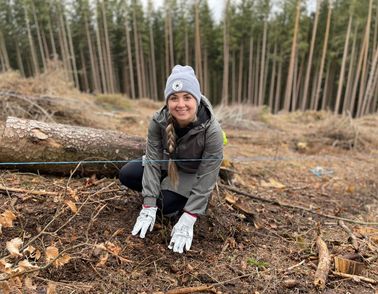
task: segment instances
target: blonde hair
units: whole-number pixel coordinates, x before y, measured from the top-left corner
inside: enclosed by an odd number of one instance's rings
[[[169,155],[168,170],[168,175],[170,179],[171,184],[176,188],[177,186],[179,177],[176,163],[172,159],[174,153],[176,148],[176,135],[174,127],[174,120],[173,116],[169,113],[168,117],[166,130],[167,140],[167,147]]]

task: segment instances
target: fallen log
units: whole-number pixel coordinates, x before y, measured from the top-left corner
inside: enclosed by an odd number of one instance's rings
[[[49,123],[32,120],[21,119],[9,116],[4,125],[0,125],[0,169],[16,169],[22,171],[28,171],[54,174],[67,175],[76,169],[81,176],[96,174],[98,176],[113,176],[117,175],[119,168],[126,162],[110,162],[113,161],[124,161],[136,159],[144,154],[145,146],[145,139],[137,136],[130,136],[120,132],[53,123]],[[90,164],[83,161],[92,161]],[[37,164],[24,164],[33,162]],[[92,162],[94,161],[102,161],[99,163]],[[53,162],[61,162],[58,164]]]
[[[325,288],[328,275],[330,268],[331,260],[329,252],[326,244],[319,235],[316,240],[316,243],[318,251],[319,260],[317,268],[315,275],[314,283],[316,287],[322,290]]]

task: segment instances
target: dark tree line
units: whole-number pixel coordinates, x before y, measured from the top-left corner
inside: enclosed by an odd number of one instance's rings
[[[225,8],[222,20],[215,22],[206,0],[165,0],[164,6],[155,10],[151,0],[146,8],[137,0],[0,0],[0,71],[16,69],[24,76],[35,76],[47,69],[50,60],[59,58],[69,79],[83,91],[99,93],[125,93],[132,98],[147,97],[161,100],[166,78],[174,64],[190,64],[195,68],[203,91],[213,103],[245,103],[258,106],[267,105],[272,112],[302,110],[331,110],[338,113],[360,116],[378,111],[378,2],[374,0],[317,0],[316,11],[309,13],[302,0],[284,0],[279,2],[271,0],[225,0]]]

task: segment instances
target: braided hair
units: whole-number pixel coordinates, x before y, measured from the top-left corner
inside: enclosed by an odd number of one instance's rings
[[[173,116],[169,113],[168,117],[166,130],[167,138],[167,147],[169,155],[168,169],[168,173],[171,183],[174,187],[177,187],[179,177],[176,163],[172,160],[176,147],[176,135],[174,127],[174,120]]]

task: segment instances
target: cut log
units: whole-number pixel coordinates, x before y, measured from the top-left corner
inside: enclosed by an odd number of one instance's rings
[[[83,127],[21,119],[13,117],[9,117],[4,124],[0,126],[0,169],[16,169],[22,171],[27,171],[66,175],[71,173],[76,167],[78,173],[83,176],[95,174],[98,176],[113,176],[117,175],[119,168],[126,162],[90,163],[81,163],[79,167],[77,162],[88,161],[124,161],[136,159],[143,155],[145,148],[145,138],[134,136],[130,136],[120,132]],[[44,164],[23,165],[18,163],[25,163],[27,162],[44,162]],[[54,164],[50,162],[61,162],[61,164]],[[67,162],[73,162],[68,165]]]
[[[320,236],[318,236],[316,242],[317,247],[318,251],[319,260],[315,276],[314,282],[315,286],[322,290],[325,288],[328,275],[330,268],[331,260],[330,256],[329,251],[326,244],[322,239]]]

